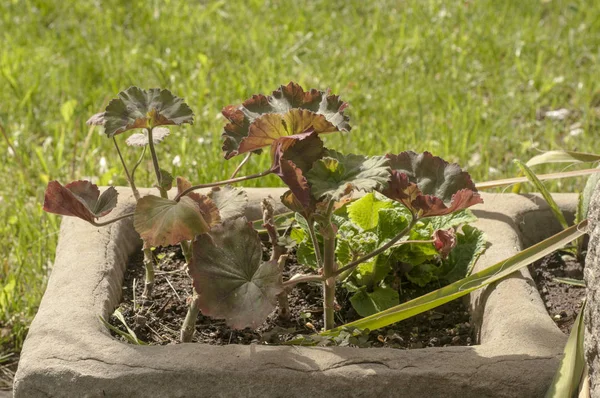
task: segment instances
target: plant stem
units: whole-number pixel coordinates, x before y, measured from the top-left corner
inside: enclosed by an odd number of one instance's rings
[[[391,240],[387,243],[379,248],[352,262],[334,272],[334,276],[336,277],[345,272],[354,268],[360,264],[367,261],[385,251],[393,246],[404,236],[413,228],[417,221],[414,217],[410,224]]]
[[[295,275],[291,278],[283,283],[284,288],[291,288],[295,286],[296,284],[308,282],[322,282],[324,281],[324,277],[320,275],[308,275],[299,274]]]
[[[236,168],[230,177],[230,179],[231,179],[235,178],[238,173],[241,169],[249,160],[252,154],[252,152],[249,152],[240,163]]]
[[[140,156],[138,160],[132,168],[131,173],[131,177],[132,181],[135,181],[135,173],[137,169],[141,163],[145,155],[147,147],[145,145]],[[137,190],[134,191],[134,196],[135,196],[138,201],[140,197],[138,192],[136,192]],[[131,188],[134,189],[134,187]]]
[[[212,183],[195,185],[185,190],[177,195],[173,200],[177,201],[183,196],[195,190],[203,188],[207,188],[225,185],[233,183],[240,182],[253,179],[262,177],[271,174],[273,170],[267,170],[260,173],[255,174],[216,182]]]
[[[110,220],[102,222],[89,221],[93,226],[100,227],[105,226],[120,220],[134,216],[134,213],[128,213],[114,218]]]
[[[153,131],[153,127],[148,127],[148,145],[150,149],[154,170],[156,175],[157,183],[160,194],[163,199],[168,197],[166,190],[162,186],[162,177],[158,161],[158,159],[154,145],[152,133]]]
[[[279,318],[287,320],[290,318],[290,310],[288,296],[288,289],[284,288],[282,292],[277,296],[279,307]],[[278,264],[280,271],[280,281],[283,285],[283,271],[286,261],[288,257],[287,254],[282,254],[278,259]]]
[[[335,274],[335,233],[330,223],[326,228],[329,229],[323,235],[324,247],[323,270],[323,290],[324,326],[325,330],[331,330],[334,326],[334,314],[335,292],[335,285],[336,281]]]
[[[142,304],[141,308],[143,308],[145,300],[150,299],[152,295],[155,278],[154,269],[154,258],[151,249],[147,248],[148,249],[143,249],[144,260],[143,261],[145,269],[145,280],[144,289],[142,295]]]
[[[193,336],[195,331],[195,326],[196,322],[199,312],[199,297],[195,291],[189,304],[187,313],[180,332],[180,339],[182,343],[187,342],[191,342]]]
[[[139,193],[136,187],[135,182],[132,175],[130,173],[122,155],[121,151],[118,145],[116,138],[113,135],[113,142],[121,162],[125,172],[128,181],[133,193],[136,200],[139,200]]]
[[[316,261],[318,266],[321,267],[323,266],[323,262],[317,237],[315,233],[314,226],[314,221],[311,216],[310,219],[307,219],[307,222],[309,233],[310,238],[314,248]]]

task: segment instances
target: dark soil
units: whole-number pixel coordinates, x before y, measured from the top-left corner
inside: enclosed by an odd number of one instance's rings
[[[131,259],[126,272],[123,288],[123,300],[119,307],[129,327],[133,329],[139,339],[150,344],[171,344],[179,342],[179,331],[187,311],[186,301],[192,296],[191,280],[185,271],[185,262],[178,248],[167,248],[159,252],[160,261],[156,271],[156,277],[152,302],[146,303],[142,316],[136,314],[142,304],[140,298],[143,290],[144,272],[141,253]],[[279,319],[275,311],[258,330],[234,330],[225,325],[224,321],[199,315],[193,341],[210,344],[223,344],[277,343],[294,338],[300,334],[307,335],[313,334],[323,328],[321,287],[317,284],[298,284],[289,295],[291,318],[286,321]],[[469,311],[460,299],[445,305],[386,328],[371,332],[368,336],[363,336],[358,344],[355,338],[348,343],[352,345],[375,347],[390,347],[407,349],[440,346],[472,345]],[[345,290],[340,288],[337,300],[338,306],[336,325],[340,325],[360,318],[352,308]],[[408,283],[400,286],[400,302],[404,302],[438,288],[423,289]],[[284,279],[298,272],[308,272],[294,263],[294,257],[290,255]],[[122,330],[126,330],[119,320],[111,316],[110,323]],[[133,287],[138,310],[134,309]]]
[[[555,278],[567,278],[581,280],[583,279],[583,264],[576,260],[575,256],[562,252],[555,252],[543,258],[529,267],[530,271],[550,316],[565,334],[569,334],[571,329],[582,306],[582,301],[585,296],[585,288],[571,285],[556,281]]]

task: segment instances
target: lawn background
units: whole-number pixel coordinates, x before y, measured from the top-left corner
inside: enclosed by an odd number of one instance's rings
[[[0,3],[0,123],[6,135],[0,139],[0,254],[0,385],[11,376],[8,364],[14,363],[42,295],[52,264],[60,218],[42,212],[44,186],[54,178],[64,183],[78,178],[93,178],[100,184],[125,184],[111,141],[84,123],[90,115],[101,111],[111,97],[131,85],[168,88],[185,99],[196,113],[195,125],[172,129],[171,137],[157,147],[163,167],[199,183],[229,177],[238,161],[224,161],[220,153],[221,107],[240,102],[255,92],[267,93],[294,79],[306,88],[330,88],[350,104],[352,133],[326,136],[326,144],[342,151],[375,154],[423,149],[466,166],[477,181],[516,175],[513,158],[528,159],[540,149],[565,149],[600,152],[598,136],[600,117],[600,2],[593,0],[413,1],[359,0],[337,1],[114,1],[29,1],[5,0]],[[567,108],[571,114],[562,121],[539,118],[545,110]],[[263,171],[269,159],[255,156],[243,172]],[[582,180],[573,180],[553,187],[569,191],[580,188]],[[153,173],[139,173],[140,185],[152,185]],[[275,177],[245,184],[281,185]],[[126,149],[126,158],[132,162],[140,150]]]

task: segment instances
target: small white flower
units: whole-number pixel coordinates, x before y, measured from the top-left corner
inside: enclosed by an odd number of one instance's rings
[[[107,163],[107,161],[105,157],[101,157],[99,161],[99,173],[102,174],[106,173],[109,169]]]
[[[181,159],[179,155],[176,155],[173,159],[172,164],[177,167],[181,166],[182,162],[181,163]]]

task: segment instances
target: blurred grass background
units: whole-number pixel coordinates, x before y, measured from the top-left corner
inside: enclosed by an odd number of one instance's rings
[[[600,92],[600,2],[592,0],[423,1],[419,0],[277,1],[233,1],[135,0],[79,1],[3,0],[0,4],[0,122],[5,134],[0,140],[0,254],[0,365],[14,363],[42,295],[52,265],[60,219],[41,211],[45,184],[54,178],[64,183],[77,178],[94,178],[97,183],[126,185],[111,141],[84,123],[89,116],[102,110],[108,100],[130,85],[168,88],[185,99],[196,113],[195,125],[172,129],[171,137],[157,147],[164,167],[197,183],[229,177],[237,162],[225,162],[220,154],[221,107],[239,102],[256,92],[268,93],[293,79],[307,88],[330,88],[350,104],[352,133],[326,136],[326,145],[347,152],[375,154],[424,149],[467,167],[476,181],[517,175],[512,159],[529,159],[539,149],[564,149],[599,152]],[[254,156],[244,173],[264,170],[269,160]],[[542,117],[547,110],[566,109],[563,120]],[[581,179],[553,186],[562,190],[580,189]],[[152,185],[152,172],[138,174],[139,185]],[[275,177],[246,184],[280,185]],[[127,160],[134,161],[140,149],[127,148]]]

